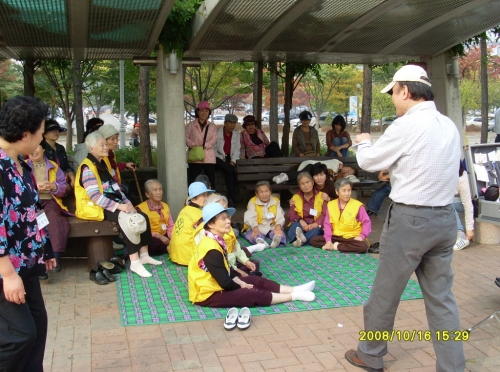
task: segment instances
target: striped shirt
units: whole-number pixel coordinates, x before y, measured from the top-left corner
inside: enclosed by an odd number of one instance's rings
[[[113,185],[108,182],[102,183],[103,190],[104,194],[100,192],[97,179],[94,173],[90,169],[88,166],[84,166],[82,170],[82,184],[86,191],[90,199],[97,205],[109,211],[114,212],[120,204],[110,199],[105,196],[106,192],[111,192],[120,193],[122,197],[122,203],[126,204],[130,203],[126,196],[120,190],[116,191],[113,190]]]
[[[452,203],[458,182],[458,171],[461,151],[459,133],[452,120],[438,112],[433,101],[427,101],[416,104],[404,115],[393,122],[375,144],[368,140],[361,141],[355,148],[358,165],[364,170],[372,172],[388,169],[390,173],[392,190],[389,197],[395,202],[409,205],[428,206],[444,206]]]

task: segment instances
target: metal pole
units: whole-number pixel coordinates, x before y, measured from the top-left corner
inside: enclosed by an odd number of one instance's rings
[[[120,130],[119,128],[120,136],[120,148],[125,148],[126,146],[126,127],[124,113],[124,61],[120,60],[119,64],[120,72],[119,70],[120,84]]]

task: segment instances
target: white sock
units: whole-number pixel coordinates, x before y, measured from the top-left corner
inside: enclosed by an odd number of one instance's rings
[[[299,227],[297,227],[296,230],[296,237],[301,240],[302,243],[305,243],[307,240],[301,228]]]
[[[246,247],[246,248],[250,253],[259,252],[264,251],[262,250],[266,249],[266,245],[261,243],[253,245]]]
[[[293,287],[293,293],[299,292],[312,291],[313,291],[315,287],[315,281],[311,281],[302,285],[296,286]]]
[[[265,248],[269,248],[269,244],[263,239],[261,238],[257,238],[256,241],[257,244],[264,244]]]
[[[140,260],[131,260],[131,264],[130,267],[131,271],[136,273],[137,274],[142,277],[150,277],[153,275],[152,274],[148,272],[141,262]]]
[[[163,263],[160,261],[156,260],[151,257],[150,257],[148,252],[144,253],[141,253],[140,256],[140,261],[143,265],[145,264],[160,265]]]
[[[315,296],[314,292],[306,291],[304,292],[294,292],[290,295],[292,295],[292,301],[305,301],[307,302],[314,301],[315,297]]]

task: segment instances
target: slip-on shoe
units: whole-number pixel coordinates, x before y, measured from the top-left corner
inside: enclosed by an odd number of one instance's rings
[[[106,269],[112,274],[117,274],[121,273],[122,269],[120,266],[114,264],[114,263],[107,261],[103,260],[98,262],[98,268],[102,270],[102,269]]]
[[[229,331],[234,329],[236,327],[238,319],[238,309],[234,307],[230,308],[226,316],[224,323],[224,328]]]
[[[102,269],[104,270],[100,270],[105,277],[109,282],[115,282],[116,280],[115,276],[108,271],[107,269]]]
[[[348,362],[355,366],[363,369],[370,372],[382,372],[385,370],[382,368],[374,368],[370,367],[363,362],[358,356],[356,350],[352,349],[350,350],[349,350],[345,353],[345,357]]]
[[[92,281],[99,285],[104,285],[109,283],[109,281],[108,280],[100,270],[98,271],[91,270],[89,276],[91,281]]]
[[[125,262],[122,258],[118,257],[114,256],[116,257],[113,257],[108,261],[122,268],[123,269],[125,269]]]
[[[61,265],[60,258],[56,258],[55,261],[56,259],[56,265],[57,266],[53,267],[52,271],[55,272],[60,272],[61,270]]]
[[[500,277],[497,277],[495,280],[495,284],[500,287]]]
[[[251,322],[251,313],[248,307],[243,307],[240,311],[239,315],[238,316],[238,320],[237,325],[240,330],[245,330],[250,326]]]

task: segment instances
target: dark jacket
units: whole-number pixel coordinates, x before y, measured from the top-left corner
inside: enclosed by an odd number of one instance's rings
[[[66,173],[73,172],[73,170],[70,166],[64,146],[60,145],[61,144],[56,143],[56,150],[53,149],[45,140],[41,144],[45,151],[45,155],[48,159],[53,161],[57,163],[62,171]]]

